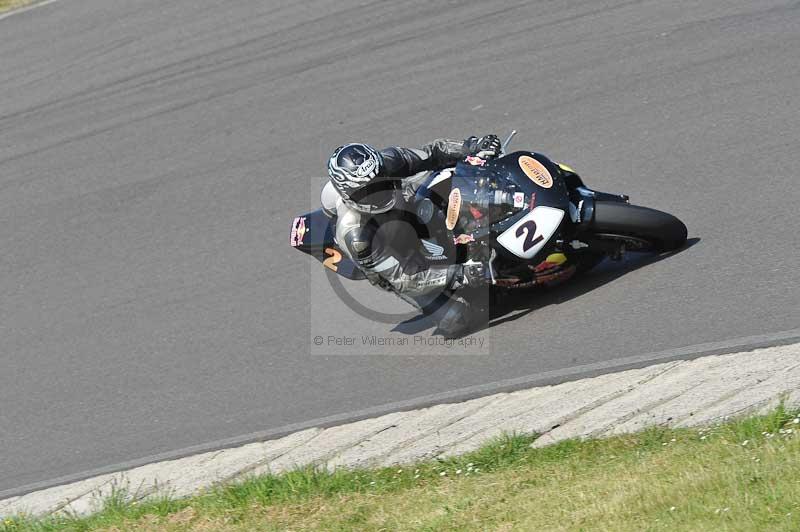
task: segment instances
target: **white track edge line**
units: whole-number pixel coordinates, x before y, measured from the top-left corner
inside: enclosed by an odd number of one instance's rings
[[[9,13],[0,14],[0,20],[35,9],[41,7],[57,2],[59,0],[43,0],[45,1],[35,3],[27,6],[11,10]]]

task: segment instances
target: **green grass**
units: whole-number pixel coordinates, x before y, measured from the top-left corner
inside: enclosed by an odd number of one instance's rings
[[[402,467],[329,473],[307,468],[279,476],[265,476],[210,491],[188,499],[127,503],[122,491],[109,498],[103,511],[88,518],[13,519],[0,525],[0,531],[103,530],[362,530],[716,530],[800,530],[800,439],[795,414],[779,408],[767,416],[749,418],[702,430],[651,429],[638,434],[583,442],[571,440],[541,449],[530,449],[530,436],[507,436],[463,457]]]
[[[37,0],[0,0],[0,13],[2,13],[14,9],[18,8],[23,7],[32,3]]]

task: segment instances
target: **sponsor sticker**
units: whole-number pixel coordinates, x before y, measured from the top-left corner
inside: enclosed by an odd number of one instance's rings
[[[355,174],[359,177],[366,177],[371,178],[375,175],[377,168],[377,164],[375,160],[371,159],[366,159],[357,169]]]
[[[304,237],[309,231],[306,225],[306,217],[296,217],[293,222],[290,237],[290,246],[297,247],[302,245]]]
[[[553,183],[553,178],[545,166],[535,159],[529,156],[521,156],[518,160],[519,165],[523,172],[538,186],[548,189],[552,187]]]
[[[524,206],[525,202],[525,196],[523,192],[515,192],[513,196],[513,204],[514,208],[521,208]]]
[[[446,220],[446,226],[448,230],[453,230],[458,219],[462,200],[460,191],[458,188],[454,188],[451,192],[449,196]]]
[[[475,241],[474,235],[470,234],[463,234],[456,236],[453,240],[455,245],[463,244],[467,244]]]
[[[421,239],[422,244],[425,249],[431,256],[427,257],[428,259],[433,260],[443,260],[447,258],[444,254],[444,247],[437,244],[428,240]]]
[[[534,270],[537,274],[543,272],[557,268],[564,264],[567,260],[567,257],[562,253],[557,253],[548,255],[546,259],[535,267]]]
[[[475,166],[483,166],[487,163],[484,159],[474,156],[467,156],[465,160],[469,164]]]

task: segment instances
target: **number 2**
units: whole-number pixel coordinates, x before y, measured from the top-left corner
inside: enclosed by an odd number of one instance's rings
[[[523,243],[523,251],[526,252],[539,242],[543,240],[543,238],[540,234],[537,238],[536,234],[537,228],[536,224],[532,219],[517,227],[516,234],[517,238],[525,235],[525,239]]]
[[[337,250],[333,248],[327,248],[323,251],[329,256],[322,262],[323,266],[328,268],[337,273],[338,268],[337,264],[342,260],[342,254]]]

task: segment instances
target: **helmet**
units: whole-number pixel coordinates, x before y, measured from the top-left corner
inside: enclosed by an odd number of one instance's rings
[[[381,154],[371,146],[365,144],[353,143],[338,147],[330,157],[328,164],[328,171],[331,183],[341,196],[345,204],[361,212],[376,213],[386,212],[394,206],[398,182],[379,175],[384,165]]]

